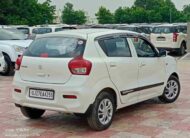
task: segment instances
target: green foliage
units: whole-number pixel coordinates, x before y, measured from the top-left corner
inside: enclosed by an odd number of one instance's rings
[[[185,17],[186,21],[190,21],[190,3],[189,5],[186,5],[185,4],[184,9],[182,13],[183,15],[184,13]]]
[[[66,3],[64,7],[64,10],[62,12],[62,19],[64,23],[69,24],[80,24],[78,25],[84,24],[87,20],[87,18],[84,11],[80,10],[76,11],[73,9],[73,5],[70,3]]]
[[[99,23],[101,24],[110,23],[108,24],[114,23],[114,17],[112,13],[107,9],[106,8],[101,6],[99,9],[99,10],[96,14],[96,16],[98,20]]]
[[[105,8],[100,8],[98,13],[99,13],[98,19],[99,23],[110,23],[110,21],[114,22],[117,23],[143,23],[164,22],[162,23],[171,22],[185,22],[188,20],[190,20],[190,5],[186,5],[184,8],[184,12],[183,10],[182,12],[177,10],[174,4],[171,0],[136,0],[134,4],[131,8],[127,7],[119,7],[114,13],[114,15],[110,12],[110,11]],[[113,15],[114,17],[114,21],[111,20],[113,19]]]
[[[54,18],[55,7],[50,5],[51,0],[48,0],[41,4],[36,0],[1,0],[0,3],[0,24],[11,24],[18,25],[22,24],[35,25],[39,24],[52,23]]]

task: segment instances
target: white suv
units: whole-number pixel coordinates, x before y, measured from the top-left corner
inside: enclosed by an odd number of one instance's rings
[[[23,51],[29,46],[32,41],[33,40],[25,40],[26,37],[21,33],[18,31],[13,31],[16,29],[10,30],[10,28],[5,28],[7,29],[0,29],[0,52],[1,50],[4,56],[5,62],[5,67],[3,71],[1,72],[0,73],[1,74],[7,76],[5,75],[10,75],[14,73],[14,67],[17,57],[23,54]]]
[[[176,25],[168,24],[170,25],[160,25],[154,28],[151,34],[151,42],[159,49],[164,49],[173,52],[177,52],[179,56],[180,55],[184,55],[185,53],[186,48],[187,50],[186,43],[186,35],[182,32],[180,30],[180,26]]]
[[[127,31],[100,29],[81,29],[77,30],[67,31],[43,35],[36,39],[22,56],[17,59],[16,66],[16,71],[13,83],[14,88],[13,93],[13,98],[17,107],[20,107],[22,113],[27,117],[33,119],[40,118],[46,110],[52,110],[73,113],[79,116],[86,116],[90,127],[96,130],[103,130],[107,128],[111,125],[114,114],[116,110],[145,100],[159,96],[159,99],[164,102],[169,103],[173,102],[178,98],[180,91],[180,86],[179,79],[176,67],[176,63],[175,59],[167,55],[165,51],[158,52],[156,48],[147,40],[143,36]]]

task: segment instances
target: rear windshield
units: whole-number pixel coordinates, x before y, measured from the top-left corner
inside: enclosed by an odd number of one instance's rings
[[[18,30],[25,34],[29,34],[29,29],[27,28],[17,28]]]
[[[135,32],[135,28],[131,27],[120,27],[117,29],[122,30],[126,30]]]
[[[176,31],[178,30],[173,27],[155,27],[152,32],[153,33],[158,34],[165,33],[166,34],[178,32]]]
[[[47,38],[41,38],[34,40],[32,44],[30,46],[26,51],[24,55],[26,56],[39,57],[46,57],[63,58],[70,58],[80,56],[82,56],[84,51],[86,41],[81,39],[66,37],[51,37]]]
[[[52,29],[50,28],[36,28],[32,30],[32,33],[37,34],[42,34],[51,33],[52,31]]]
[[[55,32],[67,30],[72,30],[77,28],[71,27],[62,27],[60,28],[55,28]]]
[[[55,28],[55,32],[58,32],[64,30],[61,28]]]
[[[0,40],[25,40],[26,38],[26,36],[22,33],[19,31],[15,29],[10,29],[6,28],[8,29],[0,29]]]
[[[183,26],[179,27],[179,32],[181,32],[187,34],[187,26]]]

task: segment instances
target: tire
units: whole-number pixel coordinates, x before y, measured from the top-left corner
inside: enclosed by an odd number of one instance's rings
[[[162,96],[159,97],[160,101],[164,102],[165,103],[172,103],[176,101],[179,96],[180,92],[180,83],[178,78],[174,76],[171,76],[168,81],[163,93]]]
[[[87,119],[87,121],[89,125],[93,130],[100,131],[107,129],[111,124],[115,113],[116,107],[115,101],[113,96],[109,93],[107,92],[101,92],[97,97],[93,105],[92,106],[91,110],[88,114]],[[109,107],[109,110],[105,110],[104,109]],[[106,113],[107,117],[104,116]],[[104,110],[105,111],[103,112],[102,110]],[[108,104],[107,105],[107,106],[104,105]],[[101,111],[101,115],[100,114]],[[105,103],[107,104],[104,104]]]
[[[38,109],[27,107],[20,107],[20,109],[23,115],[28,118],[33,119],[38,119],[39,118],[44,114],[45,110]]]
[[[184,41],[181,45],[179,51],[178,49],[178,54],[179,56],[183,56],[185,53],[185,47],[186,43]]]
[[[4,71],[0,73],[1,75],[6,76],[13,75],[14,73],[14,65],[12,63],[10,58],[8,57],[10,56],[4,55],[5,62],[5,66]]]

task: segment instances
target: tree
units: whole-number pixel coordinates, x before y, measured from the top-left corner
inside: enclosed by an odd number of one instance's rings
[[[132,21],[132,19],[130,17],[132,16],[131,13],[132,10],[131,9],[127,7],[125,8],[120,7],[117,9],[116,10],[114,14],[114,17],[115,23],[131,23]]]
[[[100,23],[112,23],[113,21],[113,16],[114,18],[114,22],[117,23],[142,23],[147,22],[145,23],[156,22],[182,22],[187,20],[188,17],[190,21],[189,7],[188,6],[184,7],[184,11],[182,12],[178,11],[176,8],[174,3],[170,0],[136,0],[134,4],[131,8],[127,7],[119,7],[114,13],[114,15],[108,10],[106,8],[102,7],[100,8],[98,13],[96,15],[99,22]]]
[[[52,23],[54,18],[55,7],[50,5],[51,1],[49,0],[48,0],[41,4],[36,0],[3,0],[1,1],[0,2],[0,24],[13,24],[17,25],[22,24],[35,25],[39,24]]]
[[[79,24],[84,24],[87,20],[87,18],[84,11],[80,10],[76,11],[73,9],[73,4],[69,3],[66,3],[64,7],[64,10],[62,12],[62,19],[64,23],[69,24],[77,24],[81,25]]]
[[[184,15],[184,21],[190,21],[190,4],[188,5],[186,5],[184,6],[182,14]]]
[[[134,7],[139,7],[143,8],[147,10],[154,10],[152,9],[156,10],[160,8],[162,5],[163,7],[164,0],[136,0],[134,4]]]
[[[104,7],[101,6],[99,9],[99,11],[95,14],[99,23],[102,24],[109,24],[114,23],[114,16],[109,10]]]

